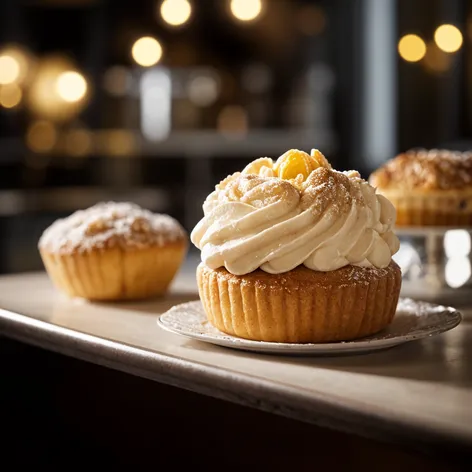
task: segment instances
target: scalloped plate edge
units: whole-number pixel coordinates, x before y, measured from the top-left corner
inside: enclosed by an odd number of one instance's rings
[[[443,308],[444,313],[448,315],[442,323],[420,329],[413,330],[405,334],[386,338],[376,338],[379,333],[370,337],[350,341],[331,343],[321,343],[317,344],[311,343],[304,344],[296,343],[282,343],[248,340],[223,333],[212,327],[213,333],[204,333],[185,325],[185,319],[189,310],[202,321],[202,327],[206,319],[199,301],[177,305],[158,317],[157,323],[163,329],[169,332],[208,343],[240,350],[282,354],[314,354],[318,355],[327,354],[360,353],[385,349],[409,342],[440,334],[458,326],[462,320],[462,314],[457,310],[451,307],[445,307],[428,303],[423,305],[438,308]],[[184,322],[177,327],[173,320],[176,315]]]

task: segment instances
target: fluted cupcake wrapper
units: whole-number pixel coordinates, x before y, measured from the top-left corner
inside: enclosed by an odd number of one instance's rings
[[[174,243],[163,246],[152,246],[140,249],[124,250],[118,247],[70,253],[50,252],[43,248],[39,250],[46,269],[54,285],[60,290],[73,297],[80,297],[92,300],[117,300],[138,299],[164,294],[180,266],[187,249],[186,243]]]
[[[383,190],[379,189],[379,193],[381,193],[390,200],[397,210],[396,226],[472,226],[472,191],[443,191],[415,192],[407,193],[396,190]]]
[[[202,264],[197,268],[197,275],[200,297],[210,322],[220,331],[243,338],[264,341],[301,343],[349,340],[378,332],[390,323],[395,313],[401,286],[401,271],[393,261],[387,269],[370,269],[351,266],[327,273],[314,271],[301,267],[283,274],[267,274],[259,270],[245,276],[234,276],[222,268],[213,270]]]

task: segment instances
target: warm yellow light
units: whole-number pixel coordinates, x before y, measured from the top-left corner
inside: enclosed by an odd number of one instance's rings
[[[64,74],[76,69],[75,64],[65,57],[59,56],[52,56],[43,58],[37,63],[34,76],[28,89],[27,97],[29,110],[35,116],[53,121],[64,121],[69,120],[76,115],[86,106],[89,97],[88,93],[77,101],[67,101],[64,97],[69,99],[76,98],[78,93],[74,84],[82,81],[70,80]],[[71,92],[69,86],[72,81]],[[78,88],[83,88],[80,84]],[[59,81],[61,76],[64,77]]]
[[[427,51],[425,56],[423,60],[422,59],[422,64],[427,70],[431,72],[440,74],[445,72],[449,69],[451,65],[452,59],[451,55],[447,54],[442,50],[438,48],[434,41],[430,41],[427,45]]]
[[[80,73],[73,71],[67,71],[60,74],[57,79],[56,84],[56,90],[58,94],[64,101],[69,102],[77,102],[81,100],[85,95],[87,91],[87,83],[84,77]]]
[[[55,145],[57,140],[57,132],[53,124],[47,121],[38,121],[29,126],[26,136],[26,142],[28,147],[33,151],[38,153],[51,151]]]
[[[20,66],[17,60],[13,57],[9,55],[2,55],[0,58],[0,84],[5,85],[14,83],[19,77],[20,73]]]
[[[0,87],[0,106],[7,108],[13,108],[17,106],[21,101],[22,97],[22,93],[21,89],[18,85],[14,84],[6,85]]]
[[[88,130],[84,129],[76,129],[69,131],[65,137],[65,148],[66,152],[72,156],[79,157],[85,156],[91,152],[92,148],[92,138],[91,134]]]
[[[445,52],[452,53],[458,51],[462,45],[463,41],[463,37],[462,34],[458,28],[449,24],[445,24],[438,27],[435,32],[434,37],[436,43],[439,48]]]
[[[26,50],[19,46],[12,44],[13,45],[8,45],[0,51],[0,63],[0,83],[6,84],[1,77],[4,76],[10,76],[7,82],[12,83],[14,82],[19,84],[26,81],[33,62],[31,55]]]
[[[188,22],[190,18],[192,11],[192,6],[188,0],[164,0],[160,8],[160,12],[162,17],[164,21],[170,25],[175,26],[180,26]]]
[[[159,42],[155,38],[151,37],[142,37],[135,42],[132,48],[132,56],[136,63],[142,66],[147,67],[152,66],[158,63],[162,56],[162,48]]]
[[[117,157],[129,157],[134,154],[137,147],[137,143],[134,134],[128,130],[112,129],[100,133],[98,137],[98,143],[101,151],[106,155]]]
[[[262,10],[262,0],[231,0],[230,7],[231,11],[235,18],[241,21],[251,21],[257,18],[261,14]]]
[[[416,62],[421,60],[425,56],[426,52],[426,44],[422,38],[414,34],[408,34],[401,38],[398,44],[398,51],[400,55],[405,61],[412,62]]]

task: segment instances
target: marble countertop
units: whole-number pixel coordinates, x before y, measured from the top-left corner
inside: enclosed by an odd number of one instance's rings
[[[338,357],[287,357],[243,352],[207,344],[168,333],[156,325],[157,316],[175,304],[198,299],[192,265],[187,264],[177,278],[169,295],[164,299],[138,303],[103,304],[67,299],[55,291],[45,273],[33,273],[0,277],[0,334],[51,350],[133,374],[219,398],[363,436],[408,445],[417,449],[438,452],[467,453],[472,445],[472,319],[467,312],[459,327],[441,335],[369,354]]]

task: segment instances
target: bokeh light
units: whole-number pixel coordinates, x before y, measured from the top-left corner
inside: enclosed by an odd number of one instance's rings
[[[56,88],[57,92],[61,98],[67,102],[77,102],[81,100],[85,95],[87,91],[87,83],[84,77],[80,73],[73,71],[67,71],[62,73],[58,76],[56,84]]]
[[[15,58],[10,55],[4,55],[0,56],[0,84],[5,85],[14,83],[20,76],[20,66],[18,62]]]
[[[223,108],[217,118],[217,128],[220,133],[238,137],[242,137],[247,134],[248,128],[248,116],[246,111],[242,106],[231,105]]]
[[[440,49],[439,49],[434,41],[430,41],[427,45],[427,50],[425,55],[422,61],[424,67],[431,72],[439,74],[443,73],[448,71],[451,66],[451,56]]]
[[[202,107],[206,107],[212,105],[217,100],[220,89],[219,77],[214,73],[208,72],[203,72],[201,73],[197,73],[192,77],[189,80],[187,87],[187,91],[190,101],[196,105]]]
[[[141,66],[145,67],[149,67],[155,65],[160,61],[163,52],[162,47],[156,39],[152,37],[147,36],[139,39],[133,44],[132,49],[132,56],[136,63]]]
[[[253,21],[261,15],[263,6],[261,0],[231,0],[230,6],[231,12],[235,18],[241,21]]]
[[[259,94],[263,93],[268,91],[272,85],[273,80],[272,77],[272,73],[270,69],[266,64],[262,63],[251,63],[246,67],[242,70],[241,83],[245,89],[252,93]]]
[[[26,143],[29,149],[34,152],[41,153],[50,152],[54,147],[57,141],[57,132],[55,126],[50,122],[41,120],[33,123],[28,128],[26,136]]]
[[[66,133],[64,143],[65,151],[70,155],[76,157],[83,157],[89,154],[92,150],[92,136],[91,132],[85,129],[77,128],[78,129],[73,129]]]
[[[458,51],[462,45],[463,41],[463,37],[462,34],[458,28],[450,24],[444,24],[437,28],[434,34],[434,38],[437,45],[443,51],[448,53],[452,53]]]
[[[445,267],[445,280],[448,285],[453,288],[458,288],[463,286],[470,280],[472,273],[471,263],[469,259],[465,257],[460,258],[453,258],[448,260]]]
[[[447,231],[444,237],[444,248],[447,259],[445,270],[445,279],[447,284],[453,288],[458,288],[464,285],[470,280],[472,273],[471,263],[469,259],[472,247],[471,234],[465,230],[459,229],[457,230],[451,230]]]
[[[51,56],[44,58],[38,62],[35,75],[28,90],[27,98],[30,111],[39,118],[56,121],[65,121],[70,119],[77,115],[87,104],[89,95],[88,93],[84,93],[84,88],[83,77],[78,72],[70,73],[76,69],[73,64],[69,59],[62,56]],[[87,91],[87,86],[85,82],[85,92]]]
[[[20,87],[16,84],[10,84],[6,85],[0,86],[0,106],[8,109],[13,108],[19,105],[21,101],[22,97],[22,91]]]
[[[172,26],[181,26],[188,22],[191,16],[192,12],[192,8],[191,3],[187,0],[164,0],[161,5],[160,10],[161,16],[164,21],[168,24]]]
[[[137,142],[135,136],[131,131],[118,129],[112,129],[110,130],[99,132],[98,139],[99,151],[109,156],[116,157],[129,157],[134,154],[137,148]]]
[[[417,35],[413,34],[407,34],[401,38],[398,44],[398,51],[400,55],[405,61],[410,62],[418,62],[425,56],[426,52],[426,45],[423,39]]]
[[[9,44],[0,50],[0,84],[9,84],[13,83],[22,84],[27,81],[34,61],[30,53],[21,46],[14,44]]]
[[[128,92],[131,87],[131,77],[128,69],[122,66],[112,66],[105,72],[103,80],[103,85],[106,91],[110,94],[116,96],[124,96]]]
[[[471,234],[466,230],[460,230],[451,230],[447,231],[444,237],[444,248],[447,258],[464,257],[468,256],[471,252],[472,247]]]

